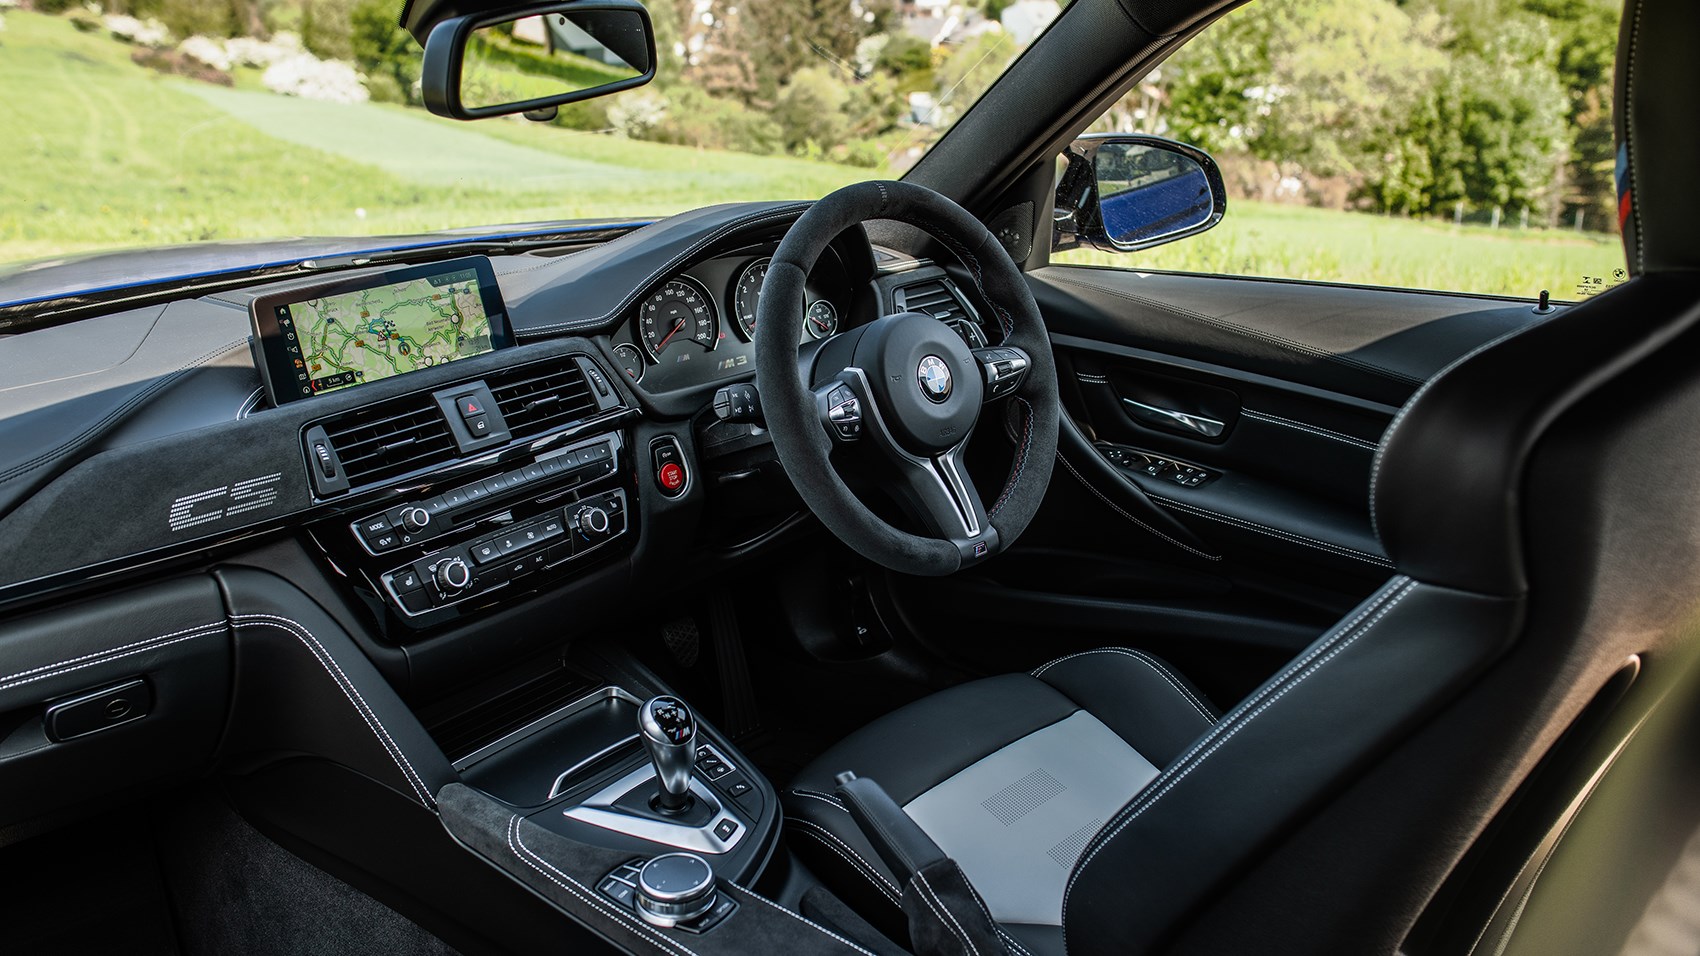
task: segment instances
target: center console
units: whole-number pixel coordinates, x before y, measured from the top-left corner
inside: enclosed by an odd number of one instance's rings
[[[605,684],[586,691],[567,704],[452,761],[463,783],[513,811],[515,817],[584,848],[596,848],[619,862],[602,870],[574,874],[606,903],[656,924],[699,933],[726,916],[709,901],[689,895],[669,901],[667,888],[647,887],[639,877],[647,861],[678,854],[700,860],[712,878],[748,884],[762,871],[777,844],[779,818],[777,794],[735,747],[677,697],[662,695],[645,700],[619,686]],[[494,700],[488,709],[498,712],[508,705]]]

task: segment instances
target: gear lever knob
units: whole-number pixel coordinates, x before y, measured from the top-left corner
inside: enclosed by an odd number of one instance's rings
[[[641,707],[638,717],[639,733],[654,765],[659,786],[655,807],[666,814],[684,811],[692,802],[690,787],[696,756],[696,720],[690,708],[680,699],[666,695],[654,697]]]

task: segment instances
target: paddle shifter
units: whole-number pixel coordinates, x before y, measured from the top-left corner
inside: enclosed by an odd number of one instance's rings
[[[659,789],[652,806],[663,814],[677,814],[689,809],[693,802],[690,788],[696,757],[696,720],[688,706],[679,698],[665,695],[652,698],[640,708],[638,718],[639,732],[655,769]]]

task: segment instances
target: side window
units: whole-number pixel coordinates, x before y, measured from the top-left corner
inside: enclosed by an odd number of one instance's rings
[[[1226,215],[1212,230],[1154,248],[1124,254],[1081,248],[1056,253],[1053,261],[1129,268],[1274,277],[1533,298],[1546,289],[1554,299],[1574,301],[1625,279],[1614,184],[1610,92],[1620,9],[1610,0],[1262,0],[1228,14],[1141,81],[1094,125],[1091,131],[1154,134],[1202,149],[1218,161],[1227,195]]]

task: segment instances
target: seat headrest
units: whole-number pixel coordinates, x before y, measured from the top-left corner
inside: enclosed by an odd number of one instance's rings
[[[1620,223],[1629,269],[1635,275],[1671,270],[1700,268],[1700,124],[1695,118],[1700,106],[1700,4],[1690,0],[1628,0],[1624,11],[1617,54],[1614,113],[1617,147],[1616,173]]]

